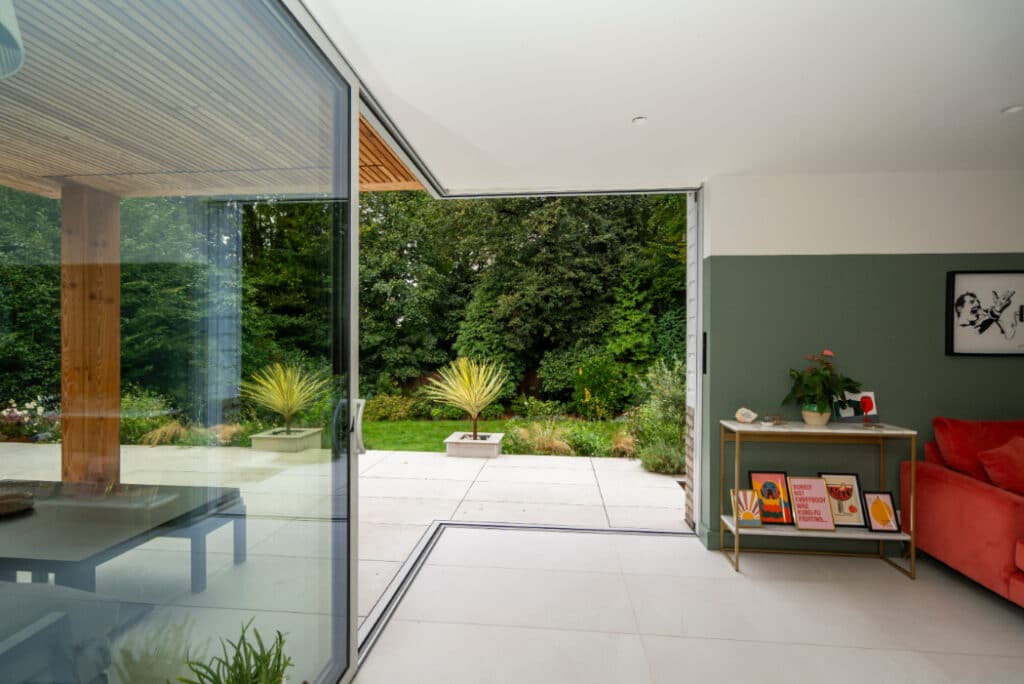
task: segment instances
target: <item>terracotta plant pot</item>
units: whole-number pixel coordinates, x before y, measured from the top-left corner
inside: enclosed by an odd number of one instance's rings
[[[804,421],[807,425],[817,427],[825,426],[829,421],[831,417],[831,412],[825,412],[819,413],[817,410],[804,408],[801,412]]]

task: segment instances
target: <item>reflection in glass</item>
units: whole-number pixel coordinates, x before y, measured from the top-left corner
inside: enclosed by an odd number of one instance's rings
[[[0,169],[0,606],[0,682],[163,682],[188,673],[186,659],[208,660],[249,623],[269,643],[281,631],[293,681],[334,681],[348,668],[348,374],[343,300],[348,286],[348,90],[276,3],[242,0],[218,2],[64,3],[23,0],[16,3],[26,59],[17,74],[0,81],[0,135],[6,151]],[[240,388],[279,368],[285,394],[303,384],[306,395],[283,406],[256,400]]]

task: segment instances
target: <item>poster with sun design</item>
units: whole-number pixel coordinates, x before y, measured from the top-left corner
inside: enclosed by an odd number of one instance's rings
[[[893,501],[893,495],[889,492],[865,492],[864,496],[870,529],[876,532],[899,532],[899,524]]]
[[[734,509],[733,511],[734,519],[739,527],[758,527],[762,526],[760,505],[756,493],[752,490],[741,490],[737,492],[734,490],[730,489],[730,494],[734,503]]]

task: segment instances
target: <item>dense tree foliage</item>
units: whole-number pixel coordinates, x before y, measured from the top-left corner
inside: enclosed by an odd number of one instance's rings
[[[360,262],[361,373],[365,394],[414,390],[426,376],[458,355],[502,362],[511,375],[503,397],[525,391],[576,404],[596,415],[617,412],[638,398],[642,378],[655,359],[683,355],[685,334],[685,197],[650,196],[433,201],[423,192],[365,194],[361,197]],[[244,377],[272,362],[281,361],[329,369],[336,353],[331,295],[337,265],[339,205],[321,202],[213,202],[183,197],[122,201],[122,384],[162,394],[181,410],[190,411],[211,358],[201,353],[214,318],[236,316],[242,335],[242,373]],[[0,400],[58,394],[60,374],[60,202],[0,187]]]

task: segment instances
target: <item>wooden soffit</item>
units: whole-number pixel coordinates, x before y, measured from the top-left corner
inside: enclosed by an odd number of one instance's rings
[[[122,197],[185,195],[243,196],[272,195],[338,196],[334,184],[337,114],[347,110],[343,85],[326,63],[309,53],[296,31],[270,4],[248,0],[187,0],[141,3],[20,0],[15,5],[25,48],[25,65],[16,75],[0,80],[0,185],[59,199],[64,184],[87,187]],[[360,119],[359,173],[361,190],[404,190],[422,187],[367,121]]]
[[[423,186],[364,117],[360,114],[359,123],[359,187],[362,192],[385,191],[422,190]]]

